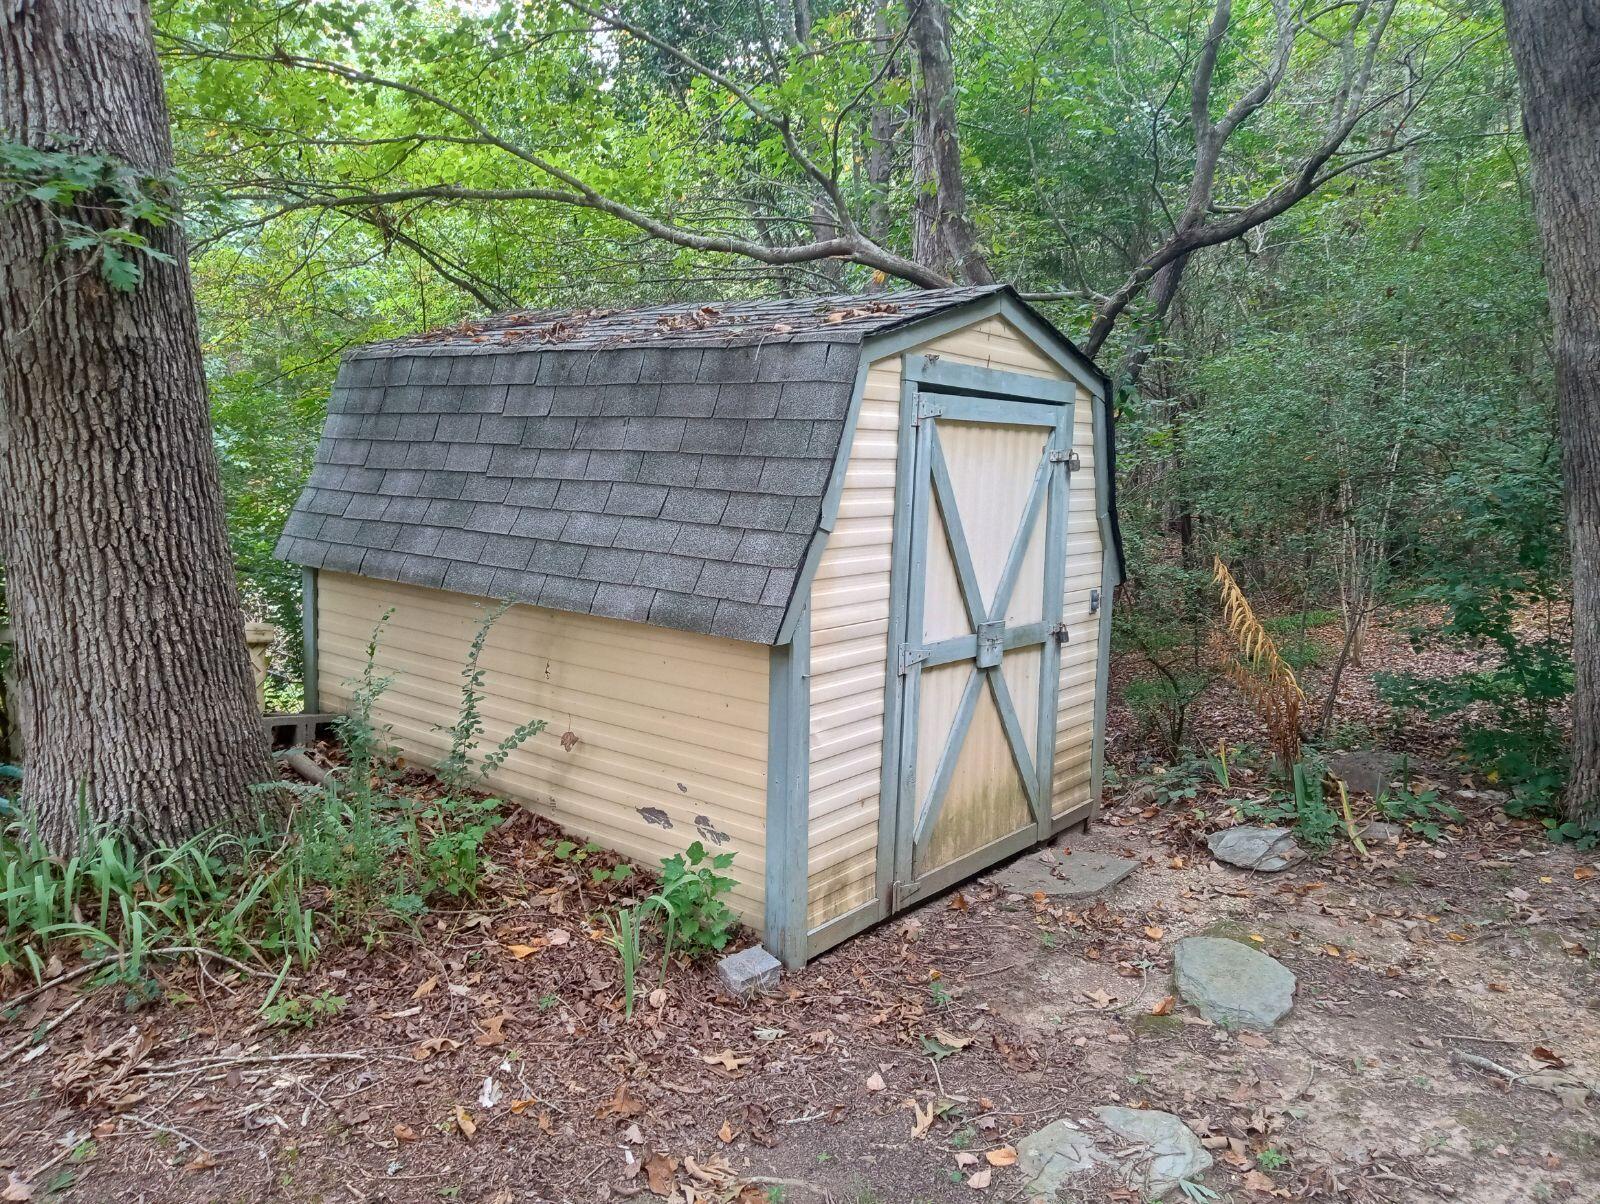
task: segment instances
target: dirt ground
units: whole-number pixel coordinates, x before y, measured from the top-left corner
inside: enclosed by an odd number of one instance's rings
[[[676,967],[630,1022],[620,1014],[617,962],[587,918],[603,902],[583,873],[548,856],[543,822],[522,815],[496,835],[500,871],[479,903],[371,950],[337,951],[285,989],[299,1000],[341,996],[343,1008],[309,1027],[267,1027],[257,1013],[271,982],[218,963],[173,969],[156,1004],[60,987],[30,1000],[0,1034],[0,1172],[11,1173],[3,1199],[110,1201],[606,1201],[620,1198],[858,1204],[1025,1198],[1014,1145],[1049,1122],[1114,1103],[1173,1111],[1202,1136],[1216,1161],[1197,1200],[1460,1201],[1475,1204],[1600,1199],[1600,1098],[1583,1105],[1459,1059],[1472,1054],[1522,1076],[1559,1063],[1592,1083],[1600,1072],[1600,855],[1549,844],[1535,825],[1503,817],[1495,795],[1438,765],[1433,781],[1469,815],[1437,845],[1407,840],[1375,846],[1365,862],[1349,847],[1271,876],[1216,865],[1191,808],[1156,808],[1140,786],[1115,787],[1097,824],[1053,843],[1055,857],[1091,849],[1135,858],[1139,870],[1101,898],[1064,905],[999,889],[992,873],[840,947],[784,981],[778,994],[743,1005],[721,993],[710,967]],[[1266,1036],[1213,1028],[1170,996],[1172,944],[1200,932],[1234,937],[1272,954],[1299,977],[1294,1012]],[[1065,1201],[1138,1201],[1109,1168],[1064,1188]],[[1137,756],[1124,714],[1112,752],[1129,783]],[[1217,731],[1234,721],[1223,707],[1200,719]],[[1348,689],[1358,712],[1368,683],[1357,673]]]

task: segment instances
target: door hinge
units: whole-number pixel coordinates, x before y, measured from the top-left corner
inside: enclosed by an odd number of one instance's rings
[[[902,644],[900,650],[898,660],[898,674],[903,675],[907,674],[912,667],[921,663],[927,659],[929,655],[928,649],[922,645]]]
[[[922,891],[921,883],[915,881],[909,882],[896,880],[891,884],[889,906],[891,912],[897,911]]]
[[[1053,463],[1065,463],[1070,471],[1078,471],[1081,467],[1081,462],[1078,452],[1073,449],[1065,449],[1061,450],[1052,450],[1049,454],[1049,460]]]
[[[927,418],[936,418],[943,415],[944,410],[941,402],[934,397],[924,394],[918,393],[914,421],[914,425]]]

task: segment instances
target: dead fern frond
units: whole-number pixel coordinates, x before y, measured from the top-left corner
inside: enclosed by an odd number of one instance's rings
[[[1261,717],[1270,741],[1286,769],[1298,760],[1300,749],[1300,710],[1307,700],[1290,666],[1282,657],[1272,637],[1257,617],[1224,561],[1214,556],[1214,579],[1222,599],[1224,622],[1236,646],[1236,654],[1230,657],[1225,672]]]

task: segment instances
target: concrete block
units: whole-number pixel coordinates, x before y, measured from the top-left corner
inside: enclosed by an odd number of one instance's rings
[[[718,965],[719,977],[726,988],[738,998],[747,999],[755,994],[776,989],[781,975],[783,965],[762,946],[754,946],[720,958]]]

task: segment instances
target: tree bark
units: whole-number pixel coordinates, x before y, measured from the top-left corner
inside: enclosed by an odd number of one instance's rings
[[[110,289],[89,253],[63,250],[57,212],[20,195],[0,209],[0,468],[4,472],[0,535],[16,641],[16,665],[28,759],[22,800],[57,849],[78,844],[80,803],[90,823],[121,828],[143,843],[170,842],[258,809],[248,787],[270,777],[226,537],[219,475],[210,433],[196,316],[182,233],[175,223],[136,228],[171,264],[146,260],[144,280],[130,293]],[[148,8],[141,0],[15,0],[0,10],[0,137],[38,149],[109,155],[152,177],[165,177],[173,167],[169,123]],[[91,223],[105,220],[93,198],[81,198],[72,219]]]
[[[1600,0],[1504,0],[1508,37],[1519,78],[1555,340],[1555,366],[1566,512],[1573,576],[1573,763],[1566,804],[1569,819],[1581,823],[1600,823],[1600,203]]]
[[[918,130],[914,165],[916,188],[913,259],[943,274],[953,274],[971,284],[993,283],[994,278],[969,213],[960,157],[949,13],[943,0],[907,0],[908,34],[917,56],[919,75],[917,90]]]

